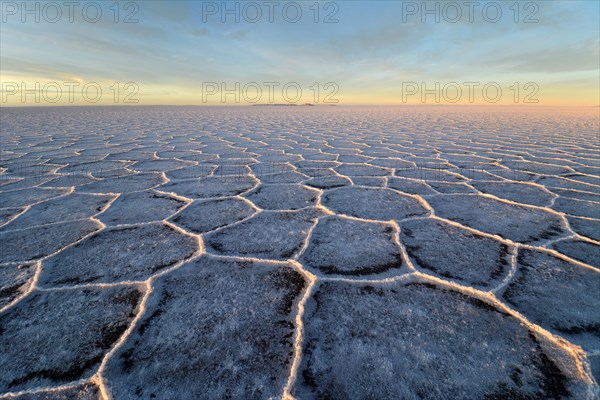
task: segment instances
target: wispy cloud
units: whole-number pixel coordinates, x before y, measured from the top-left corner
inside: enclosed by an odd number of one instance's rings
[[[403,81],[529,81],[534,77],[543,85],[556,85],[552,93],[567,86],[561,83],[577,79],[597,89],[600,53],[598,21],[600,11],[598,2],[579,1],[561,2],[537,2],[536,23],[516,23],[507,2],[502,19],[492,24],[479,16],[471,23],[464,17],[458,23],[436,22],[430,17],[424,24],[418,14],[402,23],[402,2],[371,1],[337,2],[337,23],[322,23],[329,10],[320,9],[317,24],[308,3],[303,3],[303,17],[297,24],[284,21],[280,8],[274,22],[267,21],[267,13],[257,23],[222,21],[219,14],[203,23],[201,2],[153,2],[138,2],[137,23],[115,23],[110,16],[96,23],[22,23],[16,18],[0,25],[1,75],[53,80],[80,79],[86,81],[134,81],[146,88],[158,88],[171,94],[194,92],[206,81],[235,82],[297,81],[303,83],[336,81],[340,88],[340,95],[355,99],[363,96],[365,104],[385,93],[398,93]],[[520,4],[519,20],[528,14],[524,2]],[[593,97],[587,89],[581,96]]]

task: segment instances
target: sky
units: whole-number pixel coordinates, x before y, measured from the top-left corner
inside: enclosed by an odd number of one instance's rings
[[[0,56],[1,106],[81,105],[114,104],[165,105],[305,104],[336,105],[468,104],[574,106],[598,106],[600,102],[600,1],[539,1],[334,1],[306,2],[252,1],[203,2],[167,1],[73,2],[2,2],[2,20],[0,26]]]

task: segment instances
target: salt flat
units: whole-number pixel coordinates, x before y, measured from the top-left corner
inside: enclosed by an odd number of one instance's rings
[[[600,129],[597,113],[558,109],[443,107],[76,107],[62,108],[2,109],[0,199],[0,398],[36,399],[101,398],[230,399],[597,399],[600,376]]]

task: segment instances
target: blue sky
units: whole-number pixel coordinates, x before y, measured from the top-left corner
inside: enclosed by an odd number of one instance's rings
[[[120,10],[116,24],[112,2],[99,2],[103,15],[95,24],[82,19],[82,9],[88,2],[78,2],[73,22],[68,21],[67,8],[61,6],[62,16],[56,23],[47,22],[56,15],[53,8],[40,2],[40,23],[35,23],[33,14],[25,15],[26,21],[22,22],[21,2],[15,2],[17,9],[3,1],[0,47],[1,53],[0,71],[2,82],[26,83],[27,88],[48,82],[96,82],[106,91],[113,82],[135,82],[139,88],[139,104],[203,104],[202,82],[225,83],[230,88],[256,81],[265,91],[264,82],[297,83],[303,92],[302,102],[313,101],[314,93],[310,88],[316,81],[321,89],[320,98],[324,95],[323,86],[331,81],[339,87],[335,97],[342,104],[401,104],[403,85],[410,82],[430,88],[456,82],[464,88],[463,82],[497,83],[504,89],[500,103],[513,101],[514,90],[506,89],[517,81],[521,98],[528,92],[522,87],[531,81],[539,87],[535,96],[541,105],[597,105],[599,93],[599,1],[543,1],[518,3],[519,15],[515,16],[515,1],[477,2],[470,22],[463,0],[457,3],[463,16],[453,24],[456,9],[444,2],[427,2],[428,9],[439,7],[440,22],[435,21],[436,14],[421,15],[423,2],[380,1],[296,2],[274,2],[274,21],[270,23],[266,3],[258,1],[249,6],[242,2],[226,2],[229,9],[238,7],[240,22],[235,22],[235,14],[227,14],[225,23],[221,19],[225,2],[143,1],[118,3]],[[303,14],[296,23],[288,22],[294,15],[298,4]],[[263,15],[254,23],[244,21],[255,16],[256,4]],[[209,103],[221,103],[220,93],[205,99]],[[338,22],[324,23],[325,16],[333,12]],[[131,12],[138,23],[124,23],[123,19]],[[419,103],[422,97],[417,93],[406,101]],[[532,13],[537,22],[524,23],[525,18]],[[275,88],[276,102],[281,100],[281,88]],[[7,102],[22,98],[16,94],[5,98]],[[475,92],[476,104],[482,101],[478,88]],[[88,17],[94,18],[94,7],[88,7]],[[503,14],[493,23],[498,7]],[[314,21],[316,7],[319,11],[318,22]],[[225,102],[235,103],[231,95]],[[267,102],[264,92],[260,102]]]

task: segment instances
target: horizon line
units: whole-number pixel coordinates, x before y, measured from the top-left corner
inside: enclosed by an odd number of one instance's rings
[[[532,104],[492,104],[488,103],[476,104],[370,104],[366,103],[362,104],[316,104],[312,103],[308,104],[289,104],[281,103],[269,104],[264,104],[80,104],[58,105],[53,104],[41,105],[0,105],[0,109],[5,108],[58,108],[81,107],[284,107],[296,108],[317,107],[323,108],[340,107],[489,107],[518,108],[575,108],[579,109],[584,108],[600,108],[600,103],[595,105],[554,105]]]

